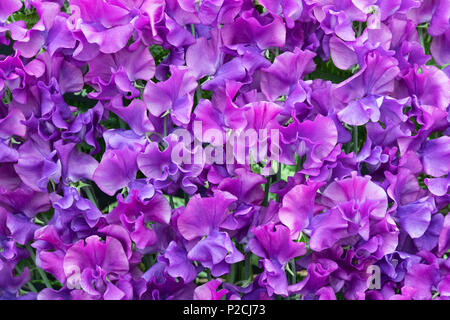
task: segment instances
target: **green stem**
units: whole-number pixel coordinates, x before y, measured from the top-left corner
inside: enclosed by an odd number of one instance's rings
[[[91,188],[93,187],[89,186],[86,186],[88,187],[84,187],[84,190],[89,200],[97,207],[98,207],[97,199],[96,199],[95,195],[92,191]]]
[[[265,195],[264,197],[263,206],[268,206],[269,198],[268,200],[269,196],[270,180],[270,176],[268,176],[267,179],[267,181],[265,185],[264,191]]]
[[[38,292],[34,285],[31,283],[31,281],[27,283],[28,288],[33,292],[36,293]]]
[[[189,197],[185,192],[184,195],[184,199],[185,207],[186,207],[189,201]]]
[[[126,125],[124,121],[120,118],[119,119],[119,124],[120,128],[125,129],[126,129]]]
[[[354,126],[352,130],[353,132],[353,141],[354,147],[353,145],[353,150],[355,154],[355,156],[358,152],[358,127],[356,126]]]
[[[420,45],[421,43],[422,48],[425,48],[424,39],[424,33],[422,28],[418,30]]]
[[[197,105],[199,103],[202,98],[201,91],[200,87],[199,86],[195,92],[195,96],[197,101]]]
[[[43,214],[41,215],[42,219],[46,225],[48,224],[49,220],[45,214]]]
[[[291,284],[295,284],[296,282],[296,270],[295,261],[293,258],[289,263],[286,269],[288,270],[289,276],[289,283]]]
[[[164,132],[164,137],[168,136],[167,135],[167,114],[164,118],[163,126],[164,130],[163,128]]]
[[[31,283],[31,279],[26,285],[30,290],[31,291],[36,293],[38,292],[34,285]],[[18,266],[17,265],[15,269],[17,273],[18,274],[24,272],[20,270]]]
[[[147,132],[146,135],[147,140],[150,142],[151,142],[150,137],[150,136],[154,134],[158,136],[162,139],[165,137],[160,134],[161,133],[155,132]]]
[[[303,168],[304,158],[302,155],[301,159],[296,153],[296,172],[298,172]]]
[[[171,209],[174,209],[174,205],[173,196],[171,195],[169,195],[169,200]]]
[[[246,280],[250,279],[251,281],[252,273],[251,257],[251,253],[249,252],[247,252],[245,256],[244,269],[244,279]]]
[[[145,269],[149,269],[154,263],[153,264],[153,259],[151,255],[149,254],[145,255],[144,254],[143,260],[142,258],[145,267],[147,268]]]
[[[41,268],[37,267],[37,270],[41,277],[46,287],[52,289],[52,287],[48,278],[45,272]],[[36,262],[36,257],[32,247],[31,248],[30,244],[27,244],[26,247],[30,254],[31,258],[32,259],[35,264]]]
[[[278,169],[276,175],[276,181],[281,181],[281,163],[278,163],[277,166]],[[278,202],[280,201],[280,197],[277,193],[276,197],[276,201]]]
[[[230,267],[230,271],[228,275],[228,282],[230,283],[234,283],[236,271],[236,264],[232,264]]]

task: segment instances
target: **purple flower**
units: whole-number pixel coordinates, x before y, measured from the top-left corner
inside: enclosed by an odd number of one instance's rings
[[[175,241],[171,241],[167,247],[165,251],[163,256],[161,256],[160,260],[165,262],[167,266],[166,267],[167,272],[171,277],[175,278],[179,277],[183,279],[184,283],[188,283],[194,280],[198,274],[197,269],[189,260],[188,258],[186,249],[182,246],[177,244]]]
[[[54,214],[49,223],[55,227],[61,238],[65,243],[70,243],[91,235],[95,232],[95,228],[102,214],[98,208],[90,201],[81,197],[75,188],[67,187],[64,190],[64,198],[54,194],[52,201],[54,210]]]
[[[237,250],[228,233],[220,230],[221,225],[223,225],[229,213],[228,206],[238,199],[227,192],[217,191],[213,197],[207,198],[200,198],[198,195],[191,198],[184,212],[180,214],[177,220],[177,226],[180,233],[185,239],[190,241],[188,252],[188,259],[201,262],[203,266],[210,268],[213,276],[220,276],[229,271],[229,265],[240,261],[244,259],[243,255]]]
[[[322,184],[312,183],[309,185],[302,184],[294,186],[289,192],[284,195],[283,200],[283,204],[278,213],[279,215],[280,221],[290,229],[293,237],[297,238],[303,229],[307,227],[313,217],[314,207],[317,190]]]
[[[125,200],[122,195],[118,194],[118,202],[117,207],[108,214],[106,219],[109,223],[120,224],[130,233],[130,237],[138,249],[144,250],[148,247],[156,244],[158,236],[152,225],[154,223],[169,224],[171,214],[169,204],[167,200],[163,196],[158,193],[154,194],[150,199],[143,199],[139,198],[139,191],[134,188]]]
[[[444,33],[434,38],[430,47],[430,50],[436,62],[440,65],[445,65],[449,63],[450,63],[449,47],[450,39],[450,28]]]
[[[253,300],[257,299],[350,300],[450,299],[450,268],[449,171],[450,37],[449,2],[444,0],[258,0],[0,0],[0,299],[77,300],[81,299],[142,300]]]
[[[72,182],[76,182],[80,180],[92,180],[94,171],[98,168],[98,162],[91,156],[87,154],[78,152],[75,147],[75,143],[71,143],[63,145],[61,144],[59,139],[55,144],[55,148],[60,159],[61,163],[61,175],[63,180],[67,183]]]
[[[93,173],[93,179],[102,190],[107,194],[113,196],[117,190],[127,187],[129,183],[135,179],[138,169],[136,161],[137,152],[129,149],[128,147],[122,147],[124,148],[114,150],[110,149],[105,152],[100,163]]]
[[[428,174],[435,177],[440,177],[446,175],[450,172],[450,165],[447,160],[450,154],[450,137],[444,136],[439,138],[431,140],[426,141],[424,146],[421,151],[422,157],[422,162],[424,167],[424,171]]]
[[[268,224],[256,227],[251,230],[255,237],[250,240],[249,247],[252,252],[263,259],[259,263],[261,267],[264,267],[264,272],[259,280],[260,285],[266,287],[269,295],[275,294],[288,295],[288,284],[285,271],[286,264],[292,259],[306,254],[305,244],[301,242],[295,242],[291,240],[290,232],[288,228],[282,225]]]
[[[170,70],[171,75],[169,79],[163,82],[154,83],[150,80],[147,84],[144,91],[144,100],[150,113],[155,116],[160,116],[170,109],[173,122],[179,125],[185,125],[189,122],[193,104],[193,94],[197,86],[194,76],[190,74],[189,70],[185,67],[178,67],[172,66]]]
[[[192,299],[196,286],[192,283],[185,284],[182,280],[177,280],[166,274],[166,264],[162,262],[157,262],[141,277],[147,281],[145,290],[140,299],[147,300],[185,300]]]
[[[239,47],[239,45],[248,43],[256,45],[260,49],[266,49],[270,47],[281,47],[284,45],[286,32],[284,25],[281,18],[277,16],[273,16],[269,15],[263,16],[256,14],[256,10],[252,9],[247,11],[242,12],[240,16],[236,19],[234,23],[230,23],[226,24],[220,29],[224,45],[232,49]]]
[[[15,170],[24,183],[34,191],[42,191],[47,190],[47,185],[50,180],[59,181],[61,174],[61,165],[60,160],[55,160],[56,150],[52,151],[49,144],[41,140],[40,145],[30,140],[20,146],[18,151],[19,153],[19,158],[17,162],[14,166]]]
[[[354,173],[352,177],[331,183],[322,193],[322,202],[329,210],[314,217],[311,222],[312,235],[311,233],[310,247],[317,252],[331,247],[339,240],[344,240],[357,235],[367,241],[370,237],[370,219],[378,221],[386,216],[387,200],[386,194],[383,189],[374,183],[367,177],[358,177]]]
[[[70,4],[72,12],[69,23],[73,25],[69,28],[73,31],[78,31],[83,34],[88,44],[96,46],[102,53],[113,53],[118,51],[123,48],[126,44],[133,31],[133,25],[130,23],[133,18],[134,13],[131,7],[127,7],[125,3],[113,1],[104,1],[71,0]],[[77,49],[82,50],[82,47]]]
[[[5,22],[8,17],[13,13],[18,10],[22,7],[22,2],[19,0],[8,0],[3,2],[0,6],[0,22]]]
[[[369,119],[375,122],[379,121],[379,108],[381,103],[380,96],[390,94],[394,89],[394,78],[399,74],[399,69],[397,66],[397,60],[393,58],[384,56],[377,51],[367,53],[360,70],[353,76],[335,86],[334,93],[335,97],[344,105],[343,109],[339,111],[338,115],[341,121],[351,125],[361,125],[367,123]]]
[[[430,299],[432,298],[431,290],[437,287],[440,279],[439,269],[436,263],[432,257],[433,260],[429,260],[424,263],[418,263],[412,266],[408,271],[405,277],[405,287],[412,288],[416,290],[411,298],[419,300]],[[430,255],[427,256],[431,257]]]
[[[306,50],[305,52],[297,48],[292,52],[286,52],[278,56],[270,67],[262,70],[261,81],[261,90],[269,100],[275,100],[279,97],[285,95],[290,94],[297,83],[304,75],[313,71],[315,67],[315,65],[312,59],[315,55],[313,52]]]
[[[221,280],[215,279],[214,279],[205,284],[200,286],[195,289],[194,294],[194,300],[221,300],[221,299],[228,291],[229,290],[223,289],[217,290],[221,283]]]
[[[96,299],[103,298],[109,300],[119,300],[126,297],[126,291],[127,280],[123,279],[129,270],[129,263],[126,254],[122,245],[118,240],[112,237],[107,237],[103,243],[98,236],[92,236],[79,241],[68,249],[64,257],[63,264],[64,272],[67,279],[67,284],[69,288],[74,289],[71,294],[74,299],[82,298],[89,298]]]
[[[145,46],[142,45],[134,49],[125,48],[113,54],[100,54],[95,58],[89,62],[89,71],[85,76],[85,81],[92,84],[94,88],[96,88],[98,92],[90,94],[90,97],[95,99],[108,100],[117,95],[122,95],[129,99],[134,98],[140,95],[139,90],[132,85],[137,79],[148,81],[155,75],[155,65],[153,57]]]
[[[407,205],[401,206],[397,209],[396,218],[401,228],[407,232],[412,238],[419,238],[424,234],[428,227],[431,221],[431,217],[432,213],[436,210],[433,198],[426,197],[413,202],[409,202]]]
[[[448,215],[446,215],[444,221],[442,230],[439,236],[439,240],[438,245],[439,243],[439,251],[440,255],[444,254],[450,247],[450,219]]]
[[[338,135],[337,129],[333,120],[318,114],[314,120],[306,120],[300,123],[297,119],[286,127],[280,127],[282,155],[288,164],[295,164],[295,152],[300,157],[306,155],[306,159],[303,165],[306,174],[313,174],[316,170],[321,168],[326,159],[336,157],[336,152],[340,151],[336,146]]]
[[[166,145],[165,149],[161,150],[159,142],[151,142],[146,146],[145,150],[137,155],[137,164],[140,171],[151,180],[156,189],[168,188],[167,193],[174,194],[180,188],[190,195],[194,193],[197,189],[194,179],[200,175],[203,169],[204,157],[201,149],[195,146],[191,149],[190,141],[181,140],[175,133],[173,133],[163,139]],[[182,135],[181,139],[184,139]]]
[[[244,256],[237,250],[228,233],[214,230],[204,238],[203,238],[190,248],[187,257],[189,260],[200,262],[205,267],[210,269],[213,276],[216,277],[220,276],[229,272],[230,265],[238,262],[244,260]]]
[[[302,12],[303,7],[302,2],[299,2],[290,0],[286,1],[280,0],[263,0],[259,2],[272,14],[282,15],[285,18],[287,27],[292,28],[295,22],[300,16]]]
[[[307,268],[307,275],[302,281],[289,287],[289,291],[301,294],[305,299],[332,300],[336,299],[334,289],[326,285],[331,285],[331,275],[340,268],[337,263],[332,260],[322,258],[318,258],[317,260],[311,261]]]
[[[450,83],[447,77],[443,71],[433,66],[422,66],[420,72],[418,66],[410,69],[408,73],[403,76],[403,80],[407,91],[401,95],[405,96],[408,95],[414,96],[415,95],[421,105],[430,105],[435,106],[443,110],[447,108],[450,102]]]

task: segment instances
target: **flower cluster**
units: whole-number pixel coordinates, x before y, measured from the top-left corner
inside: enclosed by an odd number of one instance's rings
[[[448,190],[450,183],[450,1],[444,0],[0,0],[0,250],[0,299],[382,299],[450,299],[450,223]],[[244,157],[229,139],[231,134],[265,130],[274,131],[257,139],[271,149],[267,154],[250,152],[253,146],[244,144]],[[225,161],[219,151],[226,146],[235,162]],[[192,161],[175,161],[178,154]],[[215,160],[205,162],[205,153]]]

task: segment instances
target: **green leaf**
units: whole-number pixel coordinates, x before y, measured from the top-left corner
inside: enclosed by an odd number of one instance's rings
[[[149,47],[149,50],[153,57],[156,65],[159,65],[162,61],[170,52],[170,50],[166,50],[162,47],[158,45],[153,45]]]

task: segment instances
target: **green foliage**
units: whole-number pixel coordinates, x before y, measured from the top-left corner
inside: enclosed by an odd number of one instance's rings
[[[367,133],[365,125],[361,126],[352,126],[345,124],[343,125],[346,129],[352,136],[352,140],[343,145],[343,150],[347,153],[354,152],[357,154],[360,152],[367,138]]]
[[[110,111],[109,110],[108,117],[106,120],[102,120],[101,119],[100,124],[107,129],[112,129],[121,127],[120,126],[120,119],[117,115]]]
[[[65,0],[63,5],[61,9],[61,11],[66,13],[70,15],[71,15],[71,10],[70,5],[68,1],[69,0]]]
[[[440,210],[438,211],[441,212],[444,216],[447,215],[450,211],[450,204]]]
[[[287,165],[285,165],[281,164],[281,169],[280,167],[281,173],[281,179],[285,181],[289,180],[288,179],[288,177],[291,177],[295,175],[296,171],[296,170],[295,166]]]
[[[31,29],[40,19],[40,18],[35,8],[31,7],[30,9],[26,9],[23,7],[22,9],[12,14],[8,19],[9,22],[21,21],[25,21],[27,29]]]
[[[36,266],[35,261],[35,250],[28,243],[26,246],[16,245],[22,248],[28,250],[30,257],[27,259],[23,259],[18,262],[14,271],[14,276],[18,276],[24,272],[25,268],[28,268],[30,272],[30,281],[23,286],[20,291],[21,294],[25,294],[29,292],[38,292],[45,288],[52,288],[57,290],[61,288],[62,284],[57,281],[52,275],[46,272],[42,269]]]
[[[420,188],[427,190],[427,186],[425,185],[424,180],[426,178],[432,178],[431,176],[427,175],[424,173],[421,174],[421,175],[417,177],[418,185],[419,183]]]
[[[320,57],[314,57],[314,61],[316,64],[316,69],[311,73],[305,76],[305,80],[321,79],[330,81],[334,83],[339,83],[347,79],[357,72],[357,68],[346,70],[342,70],[336,67],[331,59],[327,61],[323,61]]]
[[[94,147],[88,144],[84,141],[81,142],[76,145],[78,151],[82,153],[86,153],[88,154],[93,151]]]
[[[258,13],[262,14],[267,10],[256,0],[253,1],[255,9],[259,12]]]
[[[80,92],[74,93],[68,92],[63,95],[63,98],[66,103],[71,106],[75,106],[77,109],[76,115],[85,112],[89,109],[93,108],[98,102],[97,100],[91,99],[87,95],[95,90],[91,87],[86,85],[85,86]]]
[[[421,45],[424,50],[424,53],[430,56],[430,60],[426,61],[426,65],[432,65],[437,67],[441,69],[445,68],[448,65],[441,66],[437,64],[437,63],[432,56],[430,48],[431,48],[431,44],[433,40],[432,36],[428,33],[429,23],[430,22],[428,22],[417,25],[416,29],[418,33],[419,37],[419,40]]]
[[[164,197],[168,200],[172,207],[173,204],[173,208],[177,208],[185,205],[185,200],[183,198],[175,196],[171,196],[164,194]]]
[[[2,102],[7,105],[9,105],[11,103],[12,99],[12,94],[10,90],[6,87],[4,95],[2,99]]]
[[[355,37],[359,37],[362,33],[367,27],[367,23],[366,21],[362,22],[357,21],[353,21],[352,27],[355,34]]]
[[[264,54],[265,58],[271,62],[272,64],[275,60],[275,59],[279,54],[279,48],[275,47],[271,47],[273,48],[266,49]]]
[[[162,46],[157,45],[153,45],[149,47],[149,50],[153,57],[156,65],[159,65],[162,61],[170,52],[170,50],[166,50],[161,47]]]

